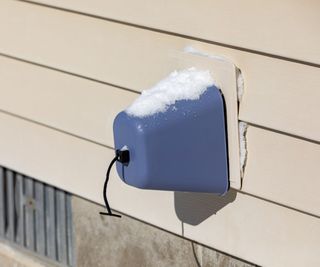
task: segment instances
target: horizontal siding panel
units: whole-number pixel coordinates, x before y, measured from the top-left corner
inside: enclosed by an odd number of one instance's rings
[[[45,65],[138,91],[149,87],[161,77],[165,76],[179,65],[184,47],[190,45],[209,53],[223,55],[232,60],[241,69],[245,79],[245,93],[240,108],[240,118],[250,122],[289,133],[320,141],[320,126],[318,118],[320,107],[315,101],[319,98],[320,69],[308,66],[226,48],[145,30],[71,13],[16,1],[5,1],[0,2],[0,33],[2,37],[0,44],[0,52]],[[308,108],[297,113],[297,106]]]
[[[249,78],[245,80],[246,86],[246,90],[243,96],[239,115],[240,119],[246,121],[259,125],[315,140],[320,141],[320,122],[319,118],[320,110],[320,92],[319,88],[320,84],[320,79],[319,68],[306,68],[305,66],[297,64],[286,64],[280,72],[275,63],[273,68],[272,64],[263,67],[259,65],[264,72],[263,74],[259,69],[255,70],[255,79],[261,78],[261,83],[259,84],[255,81]],[[287,82],[282,83],[283,79]]]
[[[320,219],[303,214],[238,192],[225,207],[201,223],[197,225],[184,224],[184,236],[228,253],[265,266],[319,266]],[[56,186],[60,187],[96,202],[103,203],[101,192],[107,163],[113,156],[112,150],[14,117],[0,113],[0,163],[13,169],[18,169],[22,172]],[[178,234],[182,234],[181,223],[176,214],[182,205],[185,211],[193,211],[196,205],[196,199],[200,199],[200,211],[212,210],[212,206],[218,206],[217,197],[206,195],[207,200],[202,200],[204,194],[191,194],[180,196],[172,192],[139,190],[125,185],[113,173],[110,185],[110,201],[113,208],[165,229]],[[189,196],[193,201],[187,203],[185,198]],[[267,253],[272,245],[272,254]],[[183,220],[188,221],[188,217],[184,216]]]
[[[10,59],[0,57],[0,81],[3,86],[0,87],[0,109],[32,120],[107,146],[113,147],[112,123],[116,114],[127,106],[136,98],[138,94],[66,74]],[[315,214],[320,215],[320,200],[317,196],[317,191],[320,186],[319,171],[317,165],[320,155],[320,146],[303,140],[249,126],[248,135],[248,157],[243,186],[243,190],[252,194],[262,197]],[[305,188],[306,194],[301,194],[301,188]]]
[[[285,205],[293,206],[298,209],[315,214],[320,215],[320,199],[319,195],[320,183],[320,169],[319,165],[320,155],[320,145],[315,143],[261,129],[255,127],[249,126],[247,132],[247,145],[248,155],[243,184],[242,189],[246,192],[279,202]]]
[[[6,58],[0,56],[0,96],[0,109],[70,133],[110,147],[114,146],[112,126],[114,119],[118,112],[126,108],[139,94],[123,90],[108,85],[95,82],[48,69]]]
[[[132,1],[120,0],[73,0],[69,1],[57,0],[33,0],[36,2],[96,15],[107,18],[163,30],[171,32],[235,46],[315,63],[320,63],[320,20],[320,2],[312,0],[287,0],[283,1],[271,0],[262,3],[254,0],[226,1],[212,1],[208,0],[199,2],[195,0],[155,1],[136,0]]]
[[[234,201],[200,224],[195,226],[188,224],[184,224],[184,229],[185,237],[196,240],[201,243],[211,245],[215,248],[226,252],[237,251],[236,256],[249,260],[261,266],[283,267],[284,266],[298,267],[305,266],[319,266],[320,262],[320,258],[318,255],[320,251],[319,240],[319,227],[320,219],[300,214],[288,209],[268,203],[262,200],[254,199],[242,194],[237,194]],[[205,209],[199,203],[203,203],[202,197],[196,196],[191,196],[188,208],[193,211],[195,207]],[[205,203],[208,209],[216,204],[207,200]],[[198,203],[196,206],[190,203]],[[200,201],[195,200],[199,197]]]

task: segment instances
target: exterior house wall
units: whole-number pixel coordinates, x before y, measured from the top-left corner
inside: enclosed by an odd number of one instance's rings
[[[30,2],[3,0],[0,4],[0,165],[19,171],[103,205],[101,190],[107,163],[113,156],[112,121],[116,114],[123,109],[144,90],[181,65],[180,61],[185,57],[184,48],[188,45],[206,53],[223,56],[234,62],[243,74],[245,83],[244,93],[239,105],[239,120],[249,124],[246,136],[248,155],[241,188],[232,190],[224,197],[220,198],[210,195],[139,190],[124,185],[113,172],[110,187],[110,199],[112,207],[123,213],[248,261],[267,266],[319,266],[320,238],[320,199],[318,195],[320,176],[318,164],[320,157],[319,88],[320,78],[319,11],[320,5],[315,1],[270,1],[258,7],[256,1],[205,1],[201,4],[196,1],[147,3],[143,1],[76,1],[44,0]]]

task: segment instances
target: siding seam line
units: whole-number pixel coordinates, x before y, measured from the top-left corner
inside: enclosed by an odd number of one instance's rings
[[[76,134],[71,133],[67,131],[49,125],[20,115],[4,110],[0,109],[0,113],[23,120],[36,125],[41,126],[54,131],[70,136],[74,137],[83,141],[89,142],[99,146],[104,147],[109,149],[114,150],[114,148],[105,144],[100,143],[96,141],[80,136]]]
[[[254,54],[262,56],[276,59],[280,60],[309,66],[313,67],[320,68],[320,64],[299,59],[292,58],[261,51],[243,47],[219,42],[210,40],[204,38],[200,38],[188,35],[150,27],[132,23],[110,18],[83,12],[61,7],[51,5],[32,1],[28,0],[14,0],[16,1],[33,5],[42,6],[42,7],[49,8],[61,11],[75,14],[93,18],[111,22],[145,30],[164,34],[173,36],[201,42],[219,46],[248,53]]]
[[[121,90],[128,91],[133,93],[140,94],[140,92],[135,90],[118,85],[110,83],[100,80],[86,76],[68,71],[53,67],[43,64],[31,61],[21,58],[7,54],[0,52],[0,57],[3,57],[11,59],[17,61],[30,64],[35,66],[40,67],[51,70],[61,73],[65,74],[84,79],[94,82],[106,85],[117,88]]]

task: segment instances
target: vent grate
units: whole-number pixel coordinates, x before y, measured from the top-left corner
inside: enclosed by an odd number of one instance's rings
[[[71,206],[71,195],[58,189],[8,169],[0,167],[0,237],[34,252],[57,262],[64,266],[74,266],[72,217]]]

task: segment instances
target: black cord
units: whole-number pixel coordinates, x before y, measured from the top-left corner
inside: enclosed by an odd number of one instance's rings
[[[106,174],[106,177],[103,190],[103,195],[106,208],[108,212],[100,212],[101,215],[104,215],[117,217],[121,218],[121,215],[115,214],[112,213],[110,206],[108,202],[107,195],[107,186],[109,179],[111,169],[114,163],[118,160],[119,156],[118,153],[110,163]]]
[[[121,215],[115,214],[113,214],[107,199],[107,186],[109,179],[111,169],[115,162],[118,161],[127,166],[129,163],[130,159],[130,155],[129,150],[116,150],[116,155],[110,163],[106,174],[106,177],[103,190],[103,195],[106,208],[108,212],[100,212],[101,215],[104,215],[118,217],[119,217],[120,219]]]

